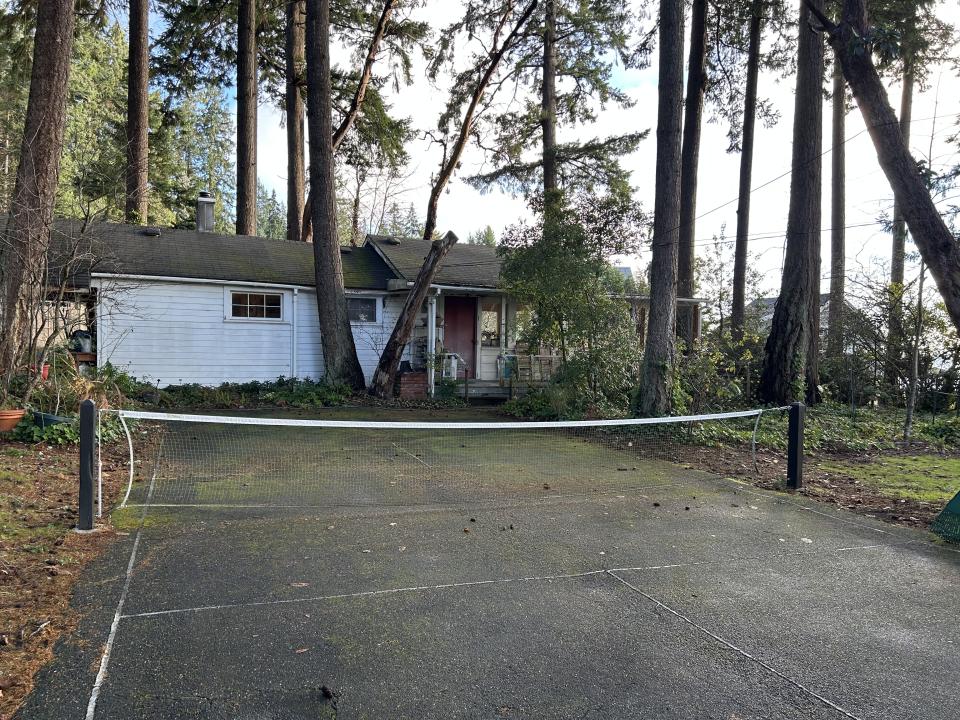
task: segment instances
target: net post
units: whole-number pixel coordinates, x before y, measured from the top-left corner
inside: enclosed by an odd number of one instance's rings
[[[790,405],[788,420],[788,447],[787,470],[787,487],[792,490],[796,490],[803,486],[803,456],[805,407],[804,403],[796,402]]]
[[[96,435],[95,425],[96,417],[96,405],[93,401],[88,399],[80,403],[80,457],[78,518],[77,531],[92,531],[93,527],[94,470]]]

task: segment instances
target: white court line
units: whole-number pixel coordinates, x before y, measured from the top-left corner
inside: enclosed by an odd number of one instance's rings
[[[799,682],[779,671],[767,663],[704,627],[688,617],[618,576],[615,571],[607,571],[607,575],[615,579],[627,587],[676,617],[730,649],[762,667],[766,670],[811,696],[839,713],[852,720],[862,720],[859,716],[855,715]]]
[[[893,547],[898,545],[882,544],[852,546],[822,550],[800,551],[776,555],[751,556],[684,563],[595,569],[579,573],[499,578],[428,585],[411,586],[296,598],[218,604],[142,612],[123,615],[123,619],[144,618],[172,615],[254,607],[297,604],[335,600],[382,596],[406,593],[421,592],[514,583],[541,582],[581,578],[614,572],[638,572],[710,565],[730,564],[816,555],[827,555],[835,553]]]
[[[396,443],[392,441],[391,445],[401,452],[405,453],[426,467],[432,467],[420,458],[403,448]]]
[[[127,566],[123,587],[114,617],[101,659],[99,667],[88,703],[85,716],[86,720],[93,720],[100,692],[106,677],[110,659],[118,628],[122,615],[123,608],[131,582],[144,522],[154,488],[156,476],[159,468],[159,458],[163,448],[162,438],[158,452],[158,459],[152,475],[147,498],[147,504],[143,506],[139,524]]]

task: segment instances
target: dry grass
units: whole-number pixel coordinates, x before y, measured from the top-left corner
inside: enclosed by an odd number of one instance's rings
[[[84,566],[101,552],[116,535],[109,526],[95,533],[82,535],[72,532],[77,520],[78,452],[76,446],[56,447],[0,441],[0,720],[10,718],[31,689],[36,672],[51,658],[56,641],[75,626],[76,614],[70,605],[73,588]],[[126,481],[125,447],[105,447],[103,457],[104,507],[110,507]]]

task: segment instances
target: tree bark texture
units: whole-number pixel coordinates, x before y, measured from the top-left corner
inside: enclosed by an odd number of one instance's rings
[[[317,229],[313,242],[318,313],[325,368],[325,378],[334,382],[342,382],[356,390],[364,389],[365,381],[357,354],[345,297],[340,245],[337,232],[332,119],[332,93],[330,69],[329,28],[330,0],[308,0],[306,18],[307,70],[307,100],[310,161],[310,180],[314,195],[312,206],[313,225]]]
[[[764,365],[758,390],[761,400],[782,405],[802,398],[800,387],[803,380],[814,383],[812,390],[815,394],[816,366],[810,369],[811,353],[817,347],[819,308],[819,259],[821,215],[822,90],[823,68],[823,37],[810,28],[811,10],[806,4],[801,6],[798,29],[798,61],[795,100],[791,185],[785,253],[781,287],[765,349]],[[822,0],[810,0],[810,4],[822,11]]]
[[[444,237],[433,242],[415,281],[406,299],[393,331],[384,349],[371,385],[371,393],[380,397],[386,397],[392,393],[401,356],[412,332],[418,316],[434,278],[442,263],[443,259],[458,239],[454,233],[448,232]],[[431,348],[427,351],[431,353],[435,350]]]
[[[555,0],[546,0],[543,45],[541,104],[542,147],[543,153],[543,180],[544,198],[550,202],[550,196],[558,189],[557,149],[556,128],[557,109],[556,100],[556,77],[557,69],[556,46],[556,7]]]
[[[149,121],[149,0],[129,0],[128,56],[128,93],[126,127],[126,150],[127,156],[126,173],[125,220],[132,224],[145,224],[148,220],[148,143]]]
[[[384,5],[368,47],[358,84],[347,112],[333,134],[332,146],[335,153],[358,117],[362,107],[382,41],[386,33],[392,13],[397,4],[398,0],[385,0]],[[301,234],[301,239],[308,242],[312,239],[312,186],[307,198],[304,210]]]
[[[844,351],[845,268],[845,149],[846,87],[839,61],[835,59],[833,73],[832,120],[831,229],[831,257],[830,290],[828,314],[828,355],[839,358]]]
[[[286,4],[285,53],[285,105],[288,165],[287,190],[287,222],[286,235],[288,240],[299,241],[302,237],[305,196],[304,137],[304,105],[301,92],[304,81],[305,47],[305,8],[303,0],[290,0]]]
[[[731,322],[732,337],[737,342],[742,341],[745,316],[746,277],[747,266],[752,178],[761,43],[762,37],[762,13],[761,0],[754,0],[751,7],[751,14],[744,108],[740,166],[733,282]]]
[[[21,357],[30,343],[32,326],[43,299],[47,281],[47,253],[58,179],[66,116],[67,92],[75,21],[73,0],[46,0],[38,4],[31,79],[20,156],[5,237],[0,238],[0,349],[1,396],[6,390],[11,373],[30,358]]]
[[[677,281],[677,257],[679,237],[681,141],[683,81],[684,5],[674,0],[660,0],[658,111],[655,208],[650,275],[650,291],[651,297],[645,348],[639,409],[642,415],[655,416],[668,414],[671,406],[676,335],[675,321]]]
[[[257,231],[256,202],[257,186],[257,109],[258,103],[256,29],[256,0],[239,0],[238,13],[237,74],[237,175],[236,198],[236,233],[242,235],[255,235]]]
[[[695,256],[696,202],[702,115],[706,85],[707,27],[707,0],[694,0],[691,19],[691,45],[689,49],[681,160],[681,196],[678,256],[678,296],[692,298],[695,291]],[[685,321],[692,337],[692,323]]]
[[[820,14],[821,24],[828,29],[831,45],[840,57],[845,77],[859,107],[876,150],[879,162],[896,196],[900,198],[906,223],[925,263],[935,281],[954,326],[960,329],[960,246],[940,215],[899,128],[899,124],[869,53],[863,46],[863,38],[869,37],[865,0],[844,0],[842,23],[835,25]],[[808,7],[813,0],[806,0]]]

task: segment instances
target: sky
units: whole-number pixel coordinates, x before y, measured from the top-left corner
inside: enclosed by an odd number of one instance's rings
[[[760,76],[760,95],[770,100],[782,117],[769,129],[758,122],[754,160],[750,226],[752,266],[762,274],[761,290],[774,295],[780,282],[789,194],[794,95],[792,78],[780,79],[769,73]],[[892,194],[858,110],[854,107],[847,117],[846,161],[847,165],[847,273],[848,278],[890,258],[890,237],[876,221],[892,209]],[[650,136],[622,162],[630,172],[636,198],[652,213],[656,145],[657,69],[655,52],[652,65],[641,70],[615,68],[615,83],[635,101],[632,108],[607,107],[592,126],[560,130],[560,138],[592,138],[649,128]],[[698,254],[708,251],[725,226],[727,239],[735,236],[739,153],[727,153],[726,124],[707,121],[711,109],[705,108],[699,171],[696,238]],[[933,167],[943,169],[960,163],[960,148],[947,140],[960,130],[960,79],[951,68],[930,68],[930,87],[914,96],[911,148],[916,157],[927,157],[932,144]],[[480,194],[461,179],[484,167],[482,153],[474,146],[467,150],[461,170],[440,202],[438,230],[454,230],[461,238],[490,224],[498,235],[507,226],[530,216],[524,199],[496,191]],[[266,104],[260,108],[258,134],[260,182],[284,197],[286,172],[285,134],[280,110]],[[397,116],[408,116],[418,131],[433,128],[446,97],[446,87],[430,84],[419,62],[411,86],[385,92]],[[401,204],[413,203],[422,216],[425,212],[431,174],[439,161],[439,148],[420,138],[410,146],[411,165]],[[831,123],[831,103],[824,102],[822,290],[826,292],[829,283]],[[459,3],[441,0],[420,11],[440,28],[456,16]],[[941,6],[940,17],[960,27],[960,5],[949,0]],[[649,261],[648,253],[618,260],[639,270]],[[893,84],[888,89],[893,106],[899,110],[900,86]],[[919,270],[908,266],[908,282]],[[732,254],[733,243],[719,246]]]

